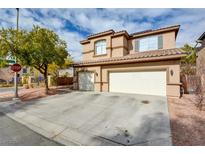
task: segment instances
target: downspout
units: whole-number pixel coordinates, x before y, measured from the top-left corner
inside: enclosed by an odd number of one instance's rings
[[[102,92],[102,85],[103,87],[102,78],[102,66],[100,66],[100,92]]]

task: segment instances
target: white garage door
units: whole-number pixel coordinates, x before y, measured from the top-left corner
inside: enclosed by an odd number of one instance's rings
[[[88,72],[79,72],[78,76],[79,90],[83,90],[90,91],[94,90],[94,73]]]
[[[110,92],[114,92],[131,93],[141,94],[154,95],[166,96],[166,71],[149,71],[145,72],[122,72],[110,73],[109,78],[109,88]]]

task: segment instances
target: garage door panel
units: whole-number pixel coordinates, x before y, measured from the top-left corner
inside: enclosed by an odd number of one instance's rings
[[[79,81],[79,90],[91,91],[94,90],[94,73],[88,72],[79,72],[78,81],[79,79],[78,83]]]
[[[160,95],[165,96],[166,94],[166,71],[154,71],[150,72],[116,72],[110,73],[109,78],[109,87],[110,92],[114,92],[133,93],[141,94],[154,95]]]

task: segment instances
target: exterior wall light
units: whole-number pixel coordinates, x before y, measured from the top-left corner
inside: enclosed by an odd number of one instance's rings
[[[175,75],[174,74],[174,71],[172,69],[170,72],[171,76]]]

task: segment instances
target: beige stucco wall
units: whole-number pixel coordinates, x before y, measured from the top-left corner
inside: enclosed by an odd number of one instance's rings
[[[112,37],[111,33],[110,35],[100,37],[92,39],[90,39],[90,43],[83,44],[83,61],[93,60],[97,60],[106,58],[115,57],[119,57],[124,56],[128,54],[132,54],[136,53],[135,48],[135,39],[140,39],[141,37],[129,39],[129,40],[124,36],[118,36]],[[167,32],[159,35],[163,35],[163,49],[167,49],[174,48],[176,47],[175,32],[173,31],[169,32]],[[101,40],[106,40],[107,50],[107,54],[101,55],[95,55],[95,42]]]
[[[121,46],[125,45],[124,44],[123,40],[124,42],[124,37],[123,36],[120,36],[112,38],[112,43],[111,43],[113,48]]]
[[[127,40],[125,36],[118,36],[120,37],[116,37],[112,38],[112,44],[111,57],[120,57],[124,56],[128,54],[128,51]]]
[[[163,33],[163,49],[166,49],[175,48],[176,46],[175,32],[172,31],[172,32]]]
[[[202,45],[202,48],[199,52],[198,50],[196,63],[197,69],[197,75],[201,76],[201,82],[202,86],[204,92],[205,90],[205,61],[204,63],[205,59],[205,46],[203,47]]]
[[[180,66],[179,61],[165,61],[161,62],[157,62],[141,63],[128,64],[114,65],[99,66],[93,67],[83,67],[75,68],[75,70],[76,72],[81,71],[90,71],[97,72],[97,75],[95,72],[95,91],[101,91],[108,92],[109,90],[109,72],[116,71],[144,71],[162,70],[166,70],[167,72],[167,96],[171,96],[178,97],[180,96]],[[171,75],[171,70],[173,73],[173,75]],[[77,82],[75,88],[77,89]]]
[[[203,47],[197,54],[197,59],[196,63],[197,69],[197,73],[198,75],[205,74],[205,61],[204,63],[205,59],[205,47]]]

